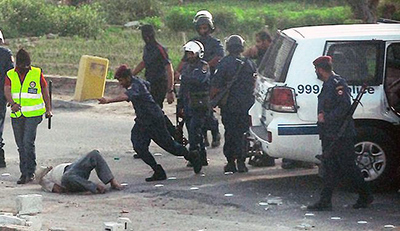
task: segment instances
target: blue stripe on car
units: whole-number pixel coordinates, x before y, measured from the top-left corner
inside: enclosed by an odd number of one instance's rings
[[[318,131],[317,126],[316,124],[305,124],[301,125],[285,124],[278,124],[278,135],[318,135]]]

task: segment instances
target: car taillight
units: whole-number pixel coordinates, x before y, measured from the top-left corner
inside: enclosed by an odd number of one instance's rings
[[[268,131],[267,134],[267,142],[271,143],[272,141],[272,132]]]
[[[294,89],[293,88],[285,87],[273,87],[270,91],[268,99],[269,107],[271,110],[279,112],[296,112],[297,110],[297,105],[296,105]]]

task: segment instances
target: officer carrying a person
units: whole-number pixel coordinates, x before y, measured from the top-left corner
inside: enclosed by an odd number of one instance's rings
[[[195,40],[201,42],[204,47],[204,55],[203,60],[207,62],[209,66],[211,75],[210,77],[212,80],[215,68],[219,61],[224,55],[224,51],[223,46],[219,39],[213,37],[212,34],[215,29],[211,13],[205,10],[200,10],[202,11],[197,12],[193,20],[198,36],[190,40]],[[207,130],[211,130],[212,138],[211,147],[218,147],[220,144],[220,136],[218,124],[218,121],[214,114],[213,110],[209,110],[207,113],[206,122],[203,130],[205,134],[204,133],[205,143],[207,147],[209,144],[207,137]],[[177,79],[179,76],[183,65],[186,61],[186,57],[184,56],[177,69],[175,76]]]
[[[3,134],[4,127],[4,123],[6,111],[7,101],[4,95],[4,84],[6,76],[7,71],[8,71],[13,68],[14,68],[14,64],[11,50],[5,47],[1,46],[0,47],[0,168],[2,168],[6,167],[5,156],[4,150],[3,147],[4,145],[2,136]],[[0,44],[4,44],[4,38],[2,33],[0,30]]]
[[[225,129],[224,135],[225,139],[223,150],[225,156],[228,162],[224,169],[225,172],[247,172],[248,170],[245,164],[244,141],[244,134],[249,128],[249,120],[248,112],[254,101],[253,90],[254,90],[256,67],[254,63],[249,59],[241,57],[244,47],[245,40],[240,35],[230,35],[226,41],[226,48],[229,54],[222,59],[218,65],[212,82],[212,86],[210,96],[212,98],[217,97],[223,90],[230,86],[226,98],[226,104],[217,104],[221,109],[222,122]]]
[[[154,181],[165,180],[167,177],[165,172],[161,165],[157,164],[156,160],[149,151],[149,147],[151,140],[152,140],[165,150],[170,153],[177,156],[182,156],[191,163],[196,174],[200,172],[202,167],[198,156],[193,153],[189,154],[188,150],[180,144],[174,141],[168,131],[165,123],[164,114],[160,107],[154,100],[149,90],[150,86],[149,82],[135,76],[132,76],[131,71],[126,65],[121,65],[117,70],[114,78],[118,80],[120,85],[126,89],[126,91],[120,95],[113,98],[105,98],[105,97],[98,99],[100,104],[105,104],[117,102],[128,101],[132,103],[136,116],[135,123],[131,131],[131,140],[134,149],[142,160],[152,168],[154,173],[151,177],[144,179],[149,182]]]
[[[203,134],[203,127],[206,119],[207,113],[210,109],[209,104],[210,74],[209,67],[206,61],[202,60],[204,53],[204,47],[199,41],[193,40],[185,44],[183,48],[184,50],[187,62],[183,65],[181,73],[181,85],[179,93],[179,99],[182,99],[183,108],[186,124],[188,128],[190,150],[191,152],[200,153],[200,157],[202,165],[207,165],[207,158]]]
[[[321,56],[314,60],[313,63],[317,77],[323,82],[322,90],[318,96],[318,107],[317,111],[319,135],[322,143],[322,164],[324,171],[323,177],[324,186],[320,196],[320,200],[316,203],[307,207],[308,210],[315,211],[332,210],[332,204],[331,200],[334,189],[342,178],[346,176],[350,178],[354,187],[359,195],[357,202],[352,207],[356,209],[368,207],[373,201],[373,196],[367,184],[363,178],[360,170],[357,166],[355,160],[356,157],[354,148],[356,132],[353,119],[350,117],[346,118],[348,112],[351,106],[350,93],[346,80],[333,72],[332,63],[332,58],[329,56]],[[345,119],[349,119],[344,135],[340,137],[336,137],[342,124]]]

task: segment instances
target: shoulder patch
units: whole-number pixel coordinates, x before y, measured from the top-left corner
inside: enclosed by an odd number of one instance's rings
[[[344,86],[338,86],[337,88],[336,86],[336,91],[339,96],[343,95],[344,93]]]

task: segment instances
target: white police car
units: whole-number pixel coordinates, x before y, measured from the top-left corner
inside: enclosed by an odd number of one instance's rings
[[[263,152],[273,157],[279,157],[318,163],[315,156],[323,153],[318,135],[316,123],[317,119],[317,95],[321,92],[322,83],[316,76],[312,61],[322,55],[330,55],[333,59],[334,71],[346,79],[354,98],[364,82],[369,86],[353,116],[358,133],[356,146],[357,162],[363,173],[366,181],[379,185],[393,178],[399,165],[400,131],[400,24],[360,24],[356,25],[338,25],[305,27],[288,29],[278,32],[272,45],[267,52],[259,68],[255,91],[256,101],[249,113],[252,118],[252,125],[250,129],[250,134],[257,144],[260,144]]]

